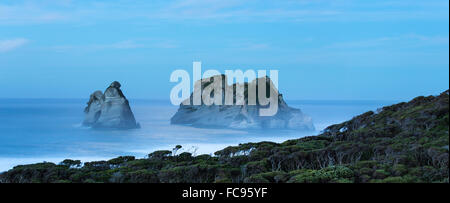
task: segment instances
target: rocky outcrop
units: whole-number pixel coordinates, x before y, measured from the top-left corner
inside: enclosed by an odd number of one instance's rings
[[[89,126],[95,128],[118,129],[126,129],[139,128],[139,124],[137,123],[130,107],[128,101],[122,92],[120,88],[121,86],[119,82],[115,81],[105,90],[104,94],[100,91],[96,91],[91,95],[84,112],[85,112],[85,119],[83,123],[84,126]]]
[[[418,97],[409,102],[404,102],[383,108],[377,113],[371,112],[363,114],[343,123],[331,126],[323,133],[317,136],[309,136],[280,143],[269,142],[247,143],[227,147],[217,152],[212,156],[207,154],[195,156],[187,152],[176,154],[169,150],[156,151],[141,159],[129,156],[122,156],[106,161],[81,162],[67,159],[58,164],[47,162],[16,166],[12,169],[0,174],[0,183],[89,183],[98,182],[121,183],[314,183],[449,183],[449,140],[449,92],[447,91],[438,96]],[[181,149],[180,145],[174,149]]]
[[[259,78],[254,80],[249,83],[240,83],[227,86],[226,82],[227,80],[226,75],[217,75],[197,82],[193,92],[188,99],[181,103],[179,108],[175,115],[171,118],[171,124],[189,125],[194,127],[248,129],[287,129],[314,130],[314,126],[311,117],[304,115],[300,109],[296,109],[288,106],[284,100],[282,94],[279,94],[277,89],[273,85],[272,81],[267,77]],[[278,93],[278,110],[274,116],[260,116],[259,111],[262,108],[267,108],[267,106],[262,106],[257,98],[256,105],[248,105],[249,95],[249,87],[253,85],[257,91],[258,88],[258,80],[265,80],[267,89],[266,92],[274,92]],[[215,89],[217,84],[219,84],[222,91],[222,104],[225,104],[225,96],[228,91],[232,91],[234,105],[207,105],[202,101],[201,105],[193,105],[193,95],[197,93],[208,88]],[[235,92],[241,86],[244,90],[244,98]],[[236,105],[236,101],[243,98],[244,105]],[[222,84],[212,82],[216,80],[222,80]],[[209,99],[214,100],[214,98]],[[190,105],[185,105],[187,103]]]

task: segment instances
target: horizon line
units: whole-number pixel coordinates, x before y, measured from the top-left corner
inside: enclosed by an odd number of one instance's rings
[[[397,101],[404,101],[401,99],[283,99],[286,101],[384,101],[388,102]],[[78,97],[80,98],[76,98],[50,97],[0,97],[0,100],[17,100],[21,99],[26,100],[32,100],[30,99],[37,100],[51,100],[49,99],[58,100],[89,100],[89,98],[88,97],[84,98]],[[130,98],[128,97],[125,99],[130,100],[137,100],[158,101],[166,101],[170,102],[170,98],[166,99],[156,98]],[[440,95],[438,94],[436,95],[429,95],[431,96],[435,96]]]

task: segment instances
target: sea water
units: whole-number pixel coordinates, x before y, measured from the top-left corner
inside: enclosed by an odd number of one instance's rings
[[[306,114],[312,117],[317,131],[311,132],[303,132],[291,130],[252,131],[228,129],[205,129],[186,126],[170,125],[170,119],[179,108],[168,101],[144,100],[136,100],[130,99],[130,106],[142,128],[130,130],[96,130],[81,126],[84,116],[83,110],[86,105],[86,99],[0,99],[0,172],[10,169],[15,165],[41,162],[45,161],[57,163],[67,158],[84,161],[107,160],[119,156],[130,155],[142,158],[156,150],[170,150],[177,145],[182,145],[182,149],[178,153],[185,151],[195,155],[204,154],[211,154],[223,148],[241,143],[265,141],[282,142],[289,139],[294,139],[319,134],[321,130],[330,125],[340,123],[367,111],[376,109],[396,102],[390,101],[287,101],[288,105],[300,109]]]

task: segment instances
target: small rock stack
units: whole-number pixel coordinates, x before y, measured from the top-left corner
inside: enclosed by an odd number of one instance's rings
[[[119,82],[115,81],[105,90],[104,94],[100,91],[96,91],[90,95],[90,98],[84,111],[85,113],[85,118],[83,124],[85,126],[89,126],[93,128],[106,129],[131,129],[140,127],[136,121],[128,101],[120,89],[121,85]]]

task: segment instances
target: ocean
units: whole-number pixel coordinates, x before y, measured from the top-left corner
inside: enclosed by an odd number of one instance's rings
[[[301,132],[293,130],[253,131],[226,129],[204,129],[185,126],[170,125],[170,118],[177,111],[178,106],[171,105],[169,101],[139,100],[129,99],[130,105],[141,128],[130,130],[96,130],[81,126],[84,116],[84,108],[88,99],[0,99],[0,172],[8,170],[17,165],[34,163],[46,161],[57,163],[67,158],[84,161],[105,160],[124,155],[130,155],[142,158],[156,150],[170,150],[177,145],[184,146],[178,152],[190,152],[196,155],[213,153],[228,146],[237,145],[241,143],[265,141],[282,142],[289,139],[294,139],[318,134],[327,126],[348,120],[355,116],[370,110],[375,110],[383,106],[398,103],[394,101],[287,101],[288,105],[300,109],[306,114],[312,117],[317,131],[311,132]]]

